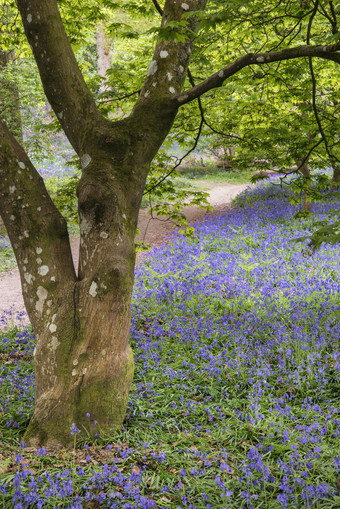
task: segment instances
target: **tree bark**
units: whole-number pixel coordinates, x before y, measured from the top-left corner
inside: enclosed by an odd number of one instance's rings
[[[340,166],[339,164],[335,164],[333,165],[333,169],[332,182],[333,186],[339,186],[340,184]]]
[[[311,181],[310,170],[308,164],[308,160],[305,160],[301,166],[301,162],[297,161],[298,165],[299,167],[300,165],[300,172],[303,176],[304,187],[303,192],[303,210],[309,212],[311,211],[312,203],[311,194],[310,196],[311,185]]]
[[[111,65],[110,58],[110,42],[106,34],[102,25],[100,25],[97,30],[96,35],[97,59],[97,68],[99,76],[103,78],[98,92],[102,93],[111,89],[105,84],[106,72],[110,69]]]

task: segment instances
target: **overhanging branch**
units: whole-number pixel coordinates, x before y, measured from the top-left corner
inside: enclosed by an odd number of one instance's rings
[[[156,1],[158,0],[152,0],[153,3],[156,9],[161,16],[163,15],[163,11],[158,2]]]
[[[212,75],[191,89],[175,95],[172,100],[176,102],[179,107],[197,98],[212,89],[221,87],[227,79],[246,67],[252,65],[261,65],[284,60],[289,60],[304,57],[317,57],[334,61],[340,64],[340,53],[336,53],[340,50],[340,43],[327,46],[320,45],[316,46],[305,45],[273,52],[263,53],[249,53],[237,59]]]
[[[312,58],[309,55],[308,60],[310,73],[312,84],[312,105],[315,119],[317,123],[319,131],[323,140],[326,151],[333,168],[339,161],[332,152],[329,146],[326,134],[322,125],[321,119],[319,113],[316,99],[317,85]],[[310,44],[311,36],[311,32],[313,21],[317,11],[320,1],[316,0],[313,11],[310,18],[307,29],[307,44]]]

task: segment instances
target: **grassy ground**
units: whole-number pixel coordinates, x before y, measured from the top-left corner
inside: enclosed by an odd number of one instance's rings
[[[205,167],[199,166],[193,166],[191,170],[190,167],[187,172],[183,173],[179,179],[188,185],[201,190],[208,190],[218,184],[241,184],[248,183],[254,172],[249,170],[225,170],[218,168],[211,164]]]
[[[340,508],[339,484],[340,458],[340,401],[339,298],[340,260],[338,247],[323,246],[316,254],[309,253],[305,245],[291,240],[310,232],[310,218],[293,218],[298,209],[280,189],[258,186],[237,199],[238,207],[222,216],[210,217],[198,225],[194,242],[178,236],[172,244],[158,249],[137,269],[132,311],[131,343],[135,354],[136,372],[124,429],[106,436],[98,430],[98,436],[80,439],[70,423],[77,448],[51,455],[42,448],[37,451],[26,448],[20,439],[31,414],[34,401],[32,356],[35,340],[29,331],[11,330],[0,338],[0,402],[1,451],[0,456],[0,507],[33,508],[114,508],[225,509]],[[324,201],[314,206],[314,218],[332,216],[338,207],[338,193],[326,193]]]

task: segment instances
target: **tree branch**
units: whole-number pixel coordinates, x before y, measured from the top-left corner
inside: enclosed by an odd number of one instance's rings
[[[316,80],[312,58],[308,56],[309,69],[312,82],[312,105],[314,114],[318,127],[320,133],[328,156],[331,163],[333,167],[340,161],[336,158],[330,149],[326,135],[322,125],[318,110],[316,98],[317,85]],[[316,0],[314,8],[310,18],[307,29],[307,44],[310,44],[312,24],[318,8],[319,4],[319,0]]]
[[[60,285],[60,290],[67,284],[75,283],[76,278],[68,236],[66,222],[50,198],[46,189],[42,178],[36,170],[23,149],[15,139],[4,123],[0,119],[0,214],[4,222],[19,265],[24,297],[27,293],[25,289],[32,285],[39,294],[39,288],[46,289],[51,285]],[[27,301],[25,297],[25,304],[31,318],[36,316],[39,322],[38,311],[35,307],[36,303]]]
[[[163,11],[159,4],[158,4],[157,0],[152,0],[153,3],[156,9],[161,16],[163,15]]]
[[[117,102],[133,96],[134,95],[140,94],[141,89],[135,91],[124,95],[101,100],[98,101],[98,104],[100,104],[112,102]]]
[[[45,93],[67,136],[77,153],[81,156],[83,142],[86,137],[90,137],[94,126],[90,124],[90,119],[100,118],[94,99],[84,80],[79,68],[64,28],[58,8],[56,0],[16,0],[21,15],[26,35],[31,47],[38,66]]]
[[[143,116],[140,110],[147,111],[153,108],[151,104],[154,100],[158,103],[160,95],[164,98],[163,109],[167,108],[176,114],[178,105],[172,100],[180,91],[184,83],[192,49],[193,47],[194,35],[198,23],[195,14],[198,10],[204,10],[207,0],[187,0],[183,3],[172,0],[166,0],[164,5],[160,30],[163,31],[163,35],[159,39],[156,45],[152,60],[150,63],[147,73],[140,95],[132,113],[139,112],[139,116]],[[167,29],[174,23],[181,21],[184,14],[186,15],[185,20],[185,27],[179,28],[179,32],[183,31],[185,37],[185,41],[177,42],[166,37]]]
[[[172,99],[179,106],[188,103],[214,88],[221,87],[226,79],[232,76],[244,68],[251,65],[261,65],[284,60],[289,60],[304,57],[316,57],[333,60],[340,64],[340,53],[336,52],[340,50],[340,43],[327,46],[318,45],[314,46],[305,45],[273,52],[263,53],[249,53],[237,59],[192,88],[176,95]]]

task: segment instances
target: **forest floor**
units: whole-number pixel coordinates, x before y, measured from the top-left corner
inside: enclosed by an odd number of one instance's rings
[[[25,312],[25,306],[23,301],[20,278],[18,269],[14,269],[0,275],[0,316],[7,316],[10,325],[17,324],[17,315]],[[196,206],[185,208],[184,212],[190,224],[203,219],[208,214],[220,213],[229,208],[232,201],[237,195],[247,188],[251,184],[233,184],[225,183],[213,187],[208,191],[210,204],[214,207],[214,211],[208,212]],[[140,211],[138,225],[140,233],[136,240],[144,242],[152,247],[155,247],[165,242],[168,236],[171,234],[175,227],[173,222],[162,219],[151,218],[146,209]],[[74,237],[71,244],[74,261],[76,268],[78,263],[79,243],[79,237]],[[147,256],[147,252],[142,252],[137,254],[137,264]],[[19,322],[27,323],[28,319],[27,314],[22,315]],[[3,327],[0,323],[0,329]]]
[[[339,395],[340,373],[340,255],[339,246],[326,243],[313,253],[308,247],[308,239],[319,220],[332,221],[339,209],[340,191],[333,188],[325,192],[321,200],[313,204],[311,215],[300,215],[301,208],[291,187],[270,186],[270,182],[256,184],[237,197],[237,201],[228,205],[227,190],[213,191],[211,199],[216,208],[207,216],[194,214],[196,240],[177,235],[153,237],[150,242],[166,241],[147,255],[146,261],[137,265],[131,307],[130,344],[135,358],[135,370],[123,428],[104,431],[97,422],[90,404],[83,409],[88,420],[80,424],[82,416],[75,415],[67,424],[73,444],[73,450],[26,447],[23,438],[35,403],[34,354],[36,340],[30,328],[10,328],[0,335],[0,506],[5,509],[58,508],[133,508],[204,509],[208,508],[252,509],[340,508],[340,408]],[[97,426],[93,435],[88,429]]]

